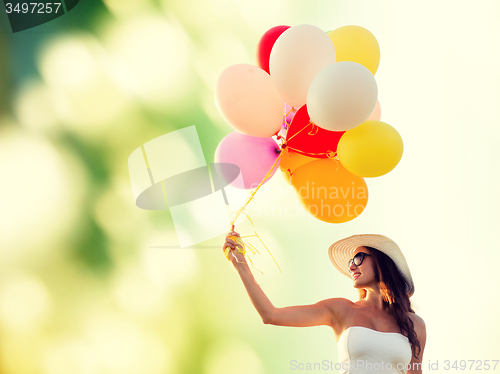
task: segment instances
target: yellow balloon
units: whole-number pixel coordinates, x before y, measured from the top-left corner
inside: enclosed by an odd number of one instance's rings
[[[349,221],[355,218],[362,213],[367,204],[368,198],[368,189],[366,183],[363,178],[354,175],[345,169],[337,159],[320,159],[319,160],[307,163],[297,168],[291,177],[291,183],[294,187],[296,191],[297,197],[304,209],[316,218],[325,222],[332,223],[341,223]]]
[[[337,152],[338,157],[343,166],[352,173],[361,177],[377,177],[386,174],[396,167],[402,157],[403,151],[403,142],[401,137],[397,130],[385,122],[373,120],[369,120],[355,128],[345,132],[338,143]]]
[[[352,25],[341,27],[329,32],[328,35],[334,44],[337,62],[342,61],[351,61],[359,63],[367,68],[375,75],[376,72],[379,66],[380,58],[380,50],[378,42],[372,33],[363,27]]]
[[[319,159],[317,158],[309,157],[296,152],[292,151],[286,148],[282,151],[283,154],[280,160],[279,167],[285,180],[290,184],[290,180],[291,176],[296,169],[301,166],[309,162],[315,161]]]

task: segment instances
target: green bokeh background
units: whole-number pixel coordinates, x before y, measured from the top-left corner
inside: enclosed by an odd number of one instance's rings
[[[263,186],[250,213],[257,230],[284,271],[280,273],[263,247],[255,265],[265,273],[256,278],[276,306],[310,304],[329,297],[357,298],[348,280],[333,270],[325,251],[334,240],[356,233],[370,232],[388,235],[402,246],[415,280],[414,310],[425,319],[429,336],[423,364],[439,361],[439,372],[444,372],[444,360],[498,360],[499,333],[496,266],[500,257],[494,234],[498,226],[500,83],[497,47],[499,6],[496,1],[464,2],[325,1],[161,0],[82,0],[70,13],[44,25],[12,35],[2,7],[0,19],[0,372],[8,374],[175,373],[292,373],[290,361],[306,362],[337,361],[335,336],[328,327],[294,328],[263,325],[237,275],[219,249],[223,236],[187,249],[160,248],[178,244],[170,213],[142,210],[134,205],[126,161],[131,152],[145,142],[176,129],[195,124],[207,162],[211,162],[218,143],[231,130],[214,107],[214,84],[222,69],[236,63],[255,63],[255,49],[261,35],[273,25],[310,23],[327,31],[350,23],[366,27],[378,38],[382,56],[377,78],[383,120],[396,127],[405,141],[405,153],[399,166],[386,176],[368,180],[371,201],[363,214],[354,221],[335,226],[318,221],[304,213],[280,174]],[[251,235],[252,228],[247,222],[238,229]]]

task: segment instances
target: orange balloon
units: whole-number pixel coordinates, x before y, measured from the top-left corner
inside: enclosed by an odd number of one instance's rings
[[[328,223],[341,223],[349,221],[360,215],[365,209],[368,199],[368,189],[364,179],[353,174],[348,171],[335,159],[322,159],[316,161],[310,162],[297,168],[291,177],[291,183],[295,189],[299,200],[304,208],[312,215],[316,218]]]
[[[381,108],[380,103],[378,100],[376,106],[374,110],[370,116],[367,120],[380,120],[381,118]]]
[[[292,151],[286,148],[282,151],[283,154],[280,160],[279,168],[282,170],[282,174],[286,181],[290,184],[290,178],[294,171],[299,167],[309,162],[315,161],[319,159],[317,158],[309,157],[296,152]]]

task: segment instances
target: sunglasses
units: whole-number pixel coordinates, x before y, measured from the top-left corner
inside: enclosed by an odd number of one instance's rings
[[[348,265],[348,272],[351,273],[350,268],[353,263],[356,267],[357,267],[361,265],[363,261],[365,256],[370,256],[372,255],[362,252],[358,252],[353,258],[349,260]]]

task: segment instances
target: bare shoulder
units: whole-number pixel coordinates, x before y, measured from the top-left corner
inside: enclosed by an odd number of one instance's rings
[[[422,317],[419,316],[415,313],[408,312],[407,314],[414,324],[415,329],[416,328],[418,327],[426,329],[425,328],[425,322]]]
[[[332,298],[324,300],[329,306],[340,308],[346,308],[353,307],[355,304],[351,301],[345,298]]]
[[[355,308],[356,304],[349,300],[344,298],[332,298],[330,299],[323,300],[324,304],[329,310],[332,317],[331,322],[331,326],[338,339],[341,334],[345,328],[346,322],[353,313],[353,308]]]
[[[412,321],[414,325],[415,332],[416,332],[419,339],[419,340],[423,339],[425,342],[426,334],[426,327],[425,322],[422,317],[419,316],[415,313],[408,312],[408,316]]]
[[[338,319],[343,319],[344,316],[349,314],[352,309],[355,305],[352,301],[344,298],[329,298],[331,299],[322,300],[325,304]]]

